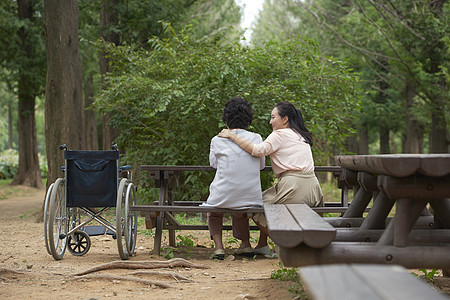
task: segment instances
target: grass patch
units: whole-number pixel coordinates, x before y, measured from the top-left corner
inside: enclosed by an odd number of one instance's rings
[[[279,269],[272,272],[270,278],[281,281],[288,281],[293,283],[289,286],[289,291],[291,298],[295,299],[299,299],[306,300],[311,299],[307,295],[301,282],[298,277],[296,272],[296,268],[287,268],[283,267],[282,263],[279,261]]]

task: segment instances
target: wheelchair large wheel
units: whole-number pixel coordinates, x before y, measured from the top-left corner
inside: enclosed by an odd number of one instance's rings
[[[120,257],[124,260],[129,259],[130,254],[127,249],[127,240],[125,236],[126,228],[127,228],[125,223],[127,218],[125,213],[126,201],[126,195],[127,187],[129,183],[128,179],[124,178],[120,181],[118,190],[116,206],[116,237],[118,249]]]
[[[125,224],[125,237],[127,250],[130,255],[134,254],[136,244],[137,232],[137,223],[138,215],[136,211],[131,211],[131,205],[136,205],[136,189],[133,183],[130,182],[128,185],[126,194],[125,205],[125,217],[126,215]]]
[[[47,191],[45,200],[44,205],[44,236],[45,244],[47,251],[49,255],[52,255],[49,244],[48,236],[48,223],[50,208],[49,201],[50,203],[50,197],[54,183],[52,183],[49,187]]]
[[[59,178],[54,184],[50,198],[50,204],[48,223],[48,239],[50,251],[55,260],[61,260],[66,249],[67,243],[67,234],[70,222],[70,217],[66,203],[66,198],[65,179]]]
[[[71,254],[77,256],[81,256],[87,253],[89,250],[91,246],[91,241],[89,236],[86,232],[79,230],[68,236],[67,245],[68,243],[68,249]]]

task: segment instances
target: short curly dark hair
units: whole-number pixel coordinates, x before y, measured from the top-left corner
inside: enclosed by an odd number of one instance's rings
[[[226,104],[223,112],[222,119],[227,126],[231,129],[239,128],[242,129],[246,129],[252,123],[253,115],[253,111],[251,107],[251,104],[244,99],[240,97],[234,97],[228,100]]]

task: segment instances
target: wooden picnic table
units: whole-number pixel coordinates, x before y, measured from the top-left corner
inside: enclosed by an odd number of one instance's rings
[[[360,228],[346,229],[345,235],[338,227],[335,241],[322,248],[311,248],[304,244],[293,248],[280,247],[279,256],[285,266],[303,266],[321,264],[346,263],[397,264],[409,268],[428,268],[450,270],[450,154],[397,154],[393,155],[356,155],[336,156],[336,163],[343,168],[344,177],[356,179],[354,197],[349,208],[344,214],[343,218],[363,218]],[[420,218],[433,218],[429,228],[415,228]],[[366,242],[353,238],[370,233],[377,234],[375,241]],[[395,216],[387,223],[389,213],[395,204]],[[363,213],[373,198],[373,205],[365,217]],[[427,208],[431,209],[432,215]]]
[[[141,165],[139,170],[148,172],[149,177],[154,179],[155,187],[159,188],[159,194],[158,201],[152,204],[142,205],[135,205],[130,208],[134,211],[139,211],[144,214],[146,218],[147,228],[155,227],[155,235],[154,250],[157,255],[160,251],[163,228],[169,230],[169,246],[175,246],[175,230],[208,230],[207,225],[182,225],[174,218],[173,213],[180,212],[209,212],[213,211],[230,212],[243,212],[250,213],[264,212],[263,207],[257,207],[244,210],[238,210],[215,208],[199,206],[203,201],[175,201],[173,191],[178,184],[176,178],[184,172],[214,172],[217,170],[209,166],[177,166],[171,165]],[[326,207],[314,209],[318,212],[329,212],[344,213],[348,206],[348,198],[347,193],[342,193],[341,202],[333,202],[325,203]],[[332,172],[338,179],[342,169],[338,166],[318,166],[314,168],[316,172]],[[272,171],[271,165],[260,171]],[[223,230],[230,230],[232,226],[224,225]],[[249,228],[253,230],[259,229],[255,226]]]

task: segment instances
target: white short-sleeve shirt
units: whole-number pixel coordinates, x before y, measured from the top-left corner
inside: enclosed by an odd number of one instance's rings
[[[228,138],[223,138],[216,136],[211,139],[209,160],[211,166],[217,170],[214,179],[210,185],[210,193],[206,203],[202,205],[225,208],[242,209],[262,205],[262,195],[260,179],[260,170],[265,167],[265,160],[264,156],[260,157],[253,156],[245,151]],[[262,143],[262,139],[260,135],[243,129],[234,129],[233,132],[242,137],[256,144]]]

